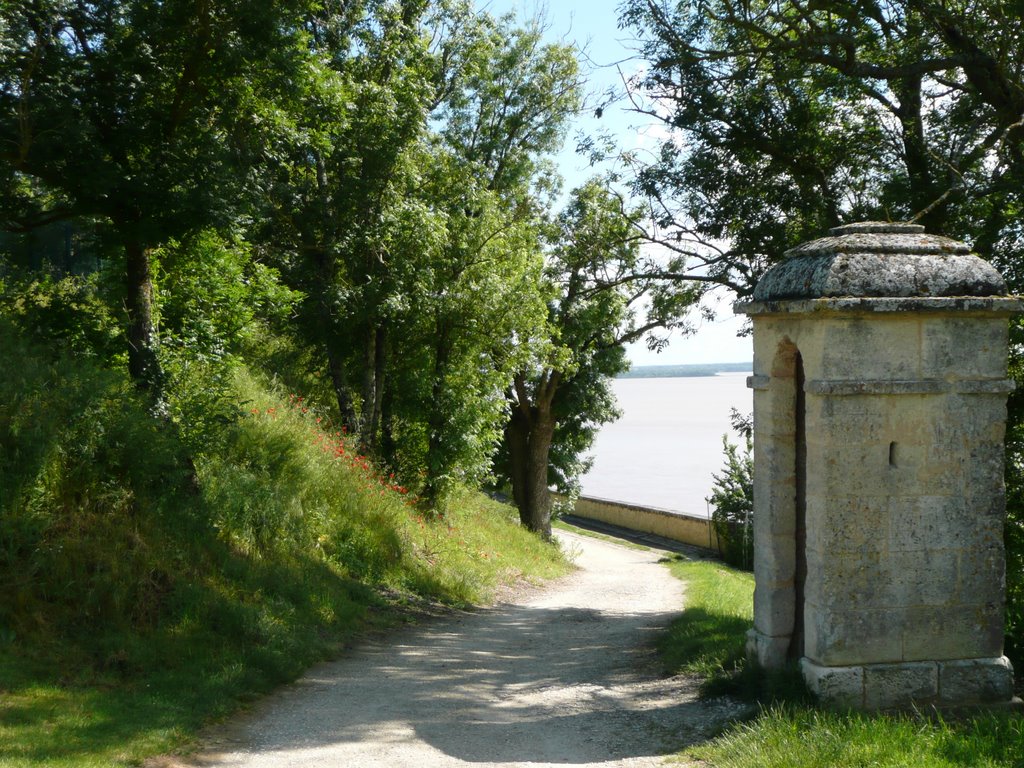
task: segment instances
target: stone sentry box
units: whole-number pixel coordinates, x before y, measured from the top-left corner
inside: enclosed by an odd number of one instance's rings
[[[755,566],[754,627],[749,634],[748,654],[766,669],[798,660],[807,684],[826,704],[872,710],[926,705],[953,706],[1007,702],[1013,698],[1013,671],[1002,651],[1004,621],[1003,468],[1006,397],[1015,385],[1007,377],[1007,317],[1024,309],[1019,298],[1005,296],[1005,284],[998,272],[961,242],[926,234],[919,225],[867,222],[832,229],[831,236],[796,247],[759,282],[751,300],[736,307],[752,318],[754,339],[754,522]]]

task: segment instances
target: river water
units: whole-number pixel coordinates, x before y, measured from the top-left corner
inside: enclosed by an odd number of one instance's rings
[[[727,433],[733,443],[741,440],[731,429],[729,415],[732,407],[747,415],[752,411],[752,393],[745,385],[749,372],[700,377],[615,379],[613,386],[623,417],[601,428],[592,450],[595,459],[592,468],[582,479],[582,495],[705,516],[709,512],[705,500],[710,494],[714,474],[723,468],[722,435]]]

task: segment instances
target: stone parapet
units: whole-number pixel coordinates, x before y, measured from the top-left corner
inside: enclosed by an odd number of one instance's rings
[[[718,552],[719,545],[716,533],[710,519],[681,513],[591,497],[581,497],[576,500],[573,512],[577,516],[602,522],[640,532],[653,534],[684,543]]]

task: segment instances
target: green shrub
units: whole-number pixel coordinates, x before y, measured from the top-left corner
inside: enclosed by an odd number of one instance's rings
[[[224,357],[254,343],[262,335],[265,323],[276,324],[284,322],[302,295],[283,286],[276,271],[253,260],[248,244],[243,241],[226,239],[214,232],[205,229],[184,242],[172,241],[152,254],[157,270],[156,282],[163,341],[188,350],[190,358],[199,361]]]
[[[98,622],[116,625],[151,625],[157,621],[172,580],[156,542],[165,535],[159,531],[166,524],[188,537],[197,522],[179,502],[188,495],[189,459],[171,433],[151,417],[124,376],[99,368],[94,362],[63,355],[54,360],[4,323],[0,328],[0,344],[13,362],[0,372],[0,580],[16,586],[0,592],[0,621],[15,633],[31,635],[46,631],[66,632]]]
[[[713,475],[714,481],[711,494],[708,499],[713,508],[711,519],[718,539],[720,552],[727,563],[746,570],[753,570],[753,538],[752,533],[753,511],[753,463],[750,438],[746,437],[743,451],[723,435],[723,447],[725,462],[723,470]]]
[[[105,293],[106,277],[105,273],[95,272],[88,275],[73,275],[59,278],[43,273],[12,278],[0,283],[0,311],[9,327],[17,329],[18,335],[36,342],[38,352],[45,348],[93,357],[105,362],[115,362],[123,357],[123,319],[110,308],[117,305]],[[16,360],[13,348],[7,360]]]

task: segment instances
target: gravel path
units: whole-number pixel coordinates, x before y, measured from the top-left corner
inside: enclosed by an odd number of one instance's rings
[[[492,608],[442,617],[367,644],[338,661],[316,667],[308,675],[220,732],[188,765],[255,768],[384,767],[433,768],[437,766],[653,766],[662,764],[662,755],[706,737],[740,709],[728,700],[698,701],[692,679],[661,677],[650,645],[659,630],[678,613],[683,601],[682,584],[657,562],[664,552],[631,549],[596,539],[558,531],[580,569],[566,578]]]

